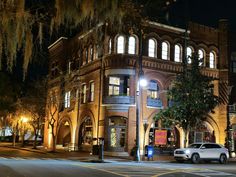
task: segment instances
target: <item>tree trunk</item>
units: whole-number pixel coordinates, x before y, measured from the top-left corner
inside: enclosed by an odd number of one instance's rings
[[[188,139],[189,134],[189,130],[185,129],[187,130],[184,130],[184,147],[185,149],[188,145],[188,143],[189,137]]]
[[[53,144],[52,148],[52,152],[56,152],[56,138],[54,134],[52,134],[52,140]]]
[[[34,138],[33,149],[37,149],[37,143],[38,133],[36,128],[34,128],[34,135],[35,137]]]
[[[23,131],[22,136],[22,147],[24,147],[24,139],[25,133]]]
[[[13,138],[13,142],[12,143],[13,147],[15,147],[16,137],[16,133],[14,133],[12,134]]]

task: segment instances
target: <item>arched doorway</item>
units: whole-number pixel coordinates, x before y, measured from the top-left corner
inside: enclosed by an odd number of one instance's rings
[[[158,127],[158,121],[156,121],[151,124],[149,132],[149,141],[148,143],[152,145],[160,146],[164,148],[168,147],[173,148],[179,148],[180,146],[180,135],[179,130],[175,127],[174,126],[168,127]],[[160,145],[155,143],[155,130],[161,130],[166,133],[166,143]]]
[[[214,142],[216,141],[215,132],[213,128],[210,123],[209,123],[205,121],[200,125],[198,126],[196,130],[190,132],[189,135],[189,144],[199,142]]]
[[[113,116],[115,117],[110,117],[108,120],[108,150],[111,151],[119,152],[123,152],[127,150],[127,142],[126,144],[127,136],[127,118],[119,116]]]
[[[62,121],[59,128],[57,136],[57,146],[61,146],[63,147],[68,146],[68,145],[71,141],[71,131],[69,122],[65,120],[66,121]]]
[[[80,149],[83,150],[90,151],[93,144],[93,126],[92,119],[90,117],[86,117],[82,123],[81,124],[79,128],[79,139],[78,141]]]

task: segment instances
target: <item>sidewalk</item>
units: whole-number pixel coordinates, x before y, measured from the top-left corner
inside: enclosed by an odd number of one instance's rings
[[[1,147],[12,149],[16,149],[23,150],[23,151],[35,153],[35,154],[29,156],[32,157],[51,158],[59,159],[78,160],[78,161],[99,162],[98,157],[98,155],[92,155],[88,152],[76,151],[69,152],[64,150],[58,150],[55,152],[50,152],[46,150],[41,146],[38,146],[37,149],[33,149],[32,146],[21,147],[20,144],[16,144],[14,148],[11,143],[2,143],[1,141],[0,146],[0,153],[1,151]],[[155,155],[153,158],[148,160],[146,157],[144,159],[142,156],[141,161],[144,162],[171,162],[175,162],[174,157],[171,155]],[[134,161],[132,156],[124,157],[104,156],[104,161],[107,162],[129,162]],[[230,158],[228,163],[236,163],[236,158]],[[17,156],[21,157],[21,154],[18,153]],[[8,153],[9,156],[13,155],[11,154],[13,153]]]

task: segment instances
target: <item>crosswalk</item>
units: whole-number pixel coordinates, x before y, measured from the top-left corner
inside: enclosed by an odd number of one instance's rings
[[[42,158],[28,157],[0,157],[0,161],[3,160],[14,160],[18,161],[27,160],[54,160],[58,161],[63,160],[68,160],[70,159],[62,158]]]
[[[236,176],[235,174],[228,173],[220,171],[215,170],[203,169],[199,169],[195,170],[190,170],[189,173],[194,175],[208,177],[213,177],[217,176],[219,177],[230,176],[228,177]]]
[[[121,176],[128,177],[173,177],[177,176],[196,177],[203,177],[201,176],[208,177],[235,177],[236,175],[236,174],[229,173],[220,171],[201,168],[163,168],[157,167],[150,165],[149,167],[145,165],[145,168],[144,166],[140,166],[116,164],[109,164],[105,166],[102,164],[86,164],[76,163],[75,165],[86,167],[91,169],[98,170],[109,173],[114,174]]]

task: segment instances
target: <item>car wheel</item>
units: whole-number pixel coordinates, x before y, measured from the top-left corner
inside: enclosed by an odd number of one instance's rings
[[[220,164],[226,164],[227,162],[227,158],[225,154],[221,154],[219,160]]]
[[[200,159],[200,158],[199,154],[193,154],[191,159],[192,163],[196,164],[199,163]]]

